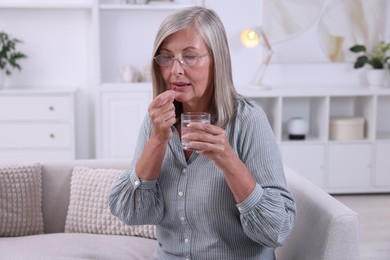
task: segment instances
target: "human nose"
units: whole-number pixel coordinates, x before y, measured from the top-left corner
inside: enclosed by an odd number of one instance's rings
[[[176,58],[172,60],[172,73],[175,74],[183,74],[184,71],[183,66],[183,65],[180,58]]]

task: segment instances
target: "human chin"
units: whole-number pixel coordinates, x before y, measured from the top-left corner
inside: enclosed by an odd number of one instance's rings
[[[179,102],[184,103],[187,101],[188,101],[188,97],[187,97],[186,93],[176,91],[175,96],[175,100]]]

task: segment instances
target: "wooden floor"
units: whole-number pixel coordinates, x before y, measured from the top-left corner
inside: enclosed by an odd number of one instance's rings
[[[381,194],[379,195],[338,195],[334,197],[355,211],[360,215],[361,229],[361,234],[360,232],[361,239],[360,252],[361,260],[390,260],[390,194]]]

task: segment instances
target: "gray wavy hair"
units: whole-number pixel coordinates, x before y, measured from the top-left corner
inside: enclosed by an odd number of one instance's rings
[[[230,120],[235,116],[237,104],[237,99],[238,95],[234,87],[232,73],[230,53],[226,34],[224,26],[215,11],[202,7],[194,6],[180,9],[176,11],[163,20],[160,26],[154,42],[153,57],[158,55],[159,49],[164,40],[169,36],[183,29],[193,27],[197,29],[205,42],[214,60],[214,79],[213,83],[214,87],[214,94],[212,103],[214,111],[216,111],[214,124],[224,128]],[[159,66],[153,59],[152,66],[152,73],[153,95],[155,97],[163,92],[168,90],[161,75]]]

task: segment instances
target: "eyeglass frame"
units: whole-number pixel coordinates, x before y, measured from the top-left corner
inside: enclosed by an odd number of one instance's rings
[[[182,53],[178,58],[174,58],[174,56],[167,54],[159,54],[157,55],[153,58],[159,66],[164,67],[168,67],[172,65],[175,59],[176,60],[180,63],[179,64],[190,67],[195,66],[198,62],[198,60],[212,54],[209,51],[208,53],[201,55],[186,55],[188,56],[192,56],[196,57],[196,59],[194,63],[190,65],[185,62],[183,58],[183,57]],[[161,65],[158,60],[158,57],[162,57],[163,56],[168,56],[170,57],[170,61],[169,64],[165,65]]]

